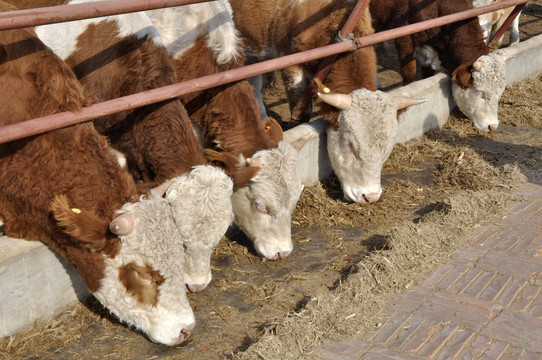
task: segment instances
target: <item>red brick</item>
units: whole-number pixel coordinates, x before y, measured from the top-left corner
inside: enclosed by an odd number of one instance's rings
[[[407,297],[403,294],[402,294],[391,299],[388,308],[397,310],[401,312],[412,312],[416,310],[424,301],[435,293],[434,291],[427,289],[422,288],[414,292],[409,292]]]
[[[517,347],[520,347],[528,351],[535,352],[542,352],[542,320],[538,319],[533,319],[525,316],[505,309],[489,323],[487,327],[481,330],[481,334],[495,340],[505,342]]]
[[[422,285],[423,288],[430,288],[432,287],[442,279],[447,274],[454,268],[454,264],[447,264],[443,266],[442,266],[429,277],[426,279]]]
[[[521,359],[522,360],[542,360],[542,354],[537,354],[529,352],[526,352]]]
[[[531,316],[535,318],[542,319],[542,303],[536,303],[538,304],[534,304],[528,312],[530,316]]]
[[[521,356],[526,352],[522,349],[517,347],[508,346],[505,352],[499,360],[517,360],[521,358]]]
[[[438,330],[439,326],[441,322],[437,320],[427,319],[412,335],[401,347],[400,349],[407,352],[416,353]]]
[[[474,335],[472,331],[464,329],[458,329],[448,341],[441,350],[435,358],[435,359],[440,360],[449,360],[459,358],[458,355],[462,352],[466,345]]]
[[[538,246],[542,247],[542,235],[538,233],[526,232],[525,231],[525,235],[522,237],[520,242],[512,249],[514,252],[523,253],[529,255],[533,255],[527,253],[528,249],[533,248],[537,248]]]
[[[492,241],[491,240],[496,233],[500,231],[500,228],[496,226],[492,225],[491,226],[485,227],[485,231],[478,235],[476,239],[474,239],[473,244],[474,245],[483,246],[487,245],[485,244]]]
[[[395,360],[399,359],[404,360],[420,360],[420,358],[414,355],[377,345],[374,345],[368,352],[362,356],[362,359],[367,360]]]
[[[466,288],[481,274],[481,270],[474,268],[472,268],[462,275],[460,279],[453,284],[447,291],[452,293],[456,293],[456,294],[461,292]]]
[[[523,279],[513,279],[509,286],[504,289],[504,290],[498,299],[498,303],[506,307],[510,306],[510,305],[518,295],[527,283],[527,281]]]
[[[487,288],[489,283],[491,282],[495,275],[491,272],[483,272],[476,278],[474,282],[473,282],[465,289],[464,289],[463,293],[471,296],[476,297],[485,289]]]
[[[475,265],[473,264],[488,251],[488,248],[483,247],[479,246],[469,246],[458,249],[453,256],[453,265],[462,265],[466,267],[471,268]]]
[[[498,342],[493,342],[488,350],[484,353],[480,359],[481,360],[493,360],[500,359],[500,357],[505,351],[508,346],[508,344],[501,342],[496,341]]]
[[[424,321],[425,319],[424,317],[418,316],[413,315],[408,319],[402,325],[386,343],[386,345],[395,348],[400,349],[405,340],[415,332]]]
[[[493,312],[497,310],[493,303],[460,294],[437,293],[434,297],[423,303],[419,308],[418,313],[425,316],[451,322],[469,329],[477,329],[486,324],[493,316]]]
[[[403,324],[409,317],[411,315],[407,313],[396,313],[391,317],[386,320],[383,325],[369,340],[375,343],[386,343],[393,335]]]
[[[511,281],[511,277],[506,275],[497,274],[495,278],[491,282],[487,288],[481,293],[479,297],[484,300],[490,301],[494,301],[504,290],[508,286]]]
[[[509,227],[506,237],[502,239],[504,240],[498,245],[497,249],[498,248],[506,251],[512,249],[521,239],[521,238],[525,236],[525,231],[520,231],[516,229],[510,228]]]
[[[523,289],[519,295],[510,306],[510,309],[517,312],[525,312],[529,309],[533,302],[536,297],[537,297],[541,290],[540,286],[535,286],[528,284]]]
[[[459,278],[469,270],[470,269],[466,267],[461,265],[459,266],[455,266],[439,283],[435,285],[435,288],[441,290],[441,291],[445,291],[451,287]]]
[[[512,275],[512,276],[525,277],[526,274],[539,273],[542,267],[542,262],[538,259],[522,254],[517,254],[499,250],[490,250],[481,258],[480,258],[477,264],[481,268],[491,271]]]
[[[417,353],[417,355],[425,357],[431,359],[436,355],[441,348],[452,335],[458,327],[458,326],[450,324],[443,324],[439,326],[438,330],[422,347]]]
[[[478,358],[482,356],[483,353],[487,351],[491,344],[491,339],[481,335],[479,335],[470,343],[469,348],[471,352],[474,356],[474,358]]]

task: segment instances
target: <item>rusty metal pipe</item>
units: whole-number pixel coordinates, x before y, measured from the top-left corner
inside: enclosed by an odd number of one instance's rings
[[[90,106],[77,113],[65,112],[25,121],[0,127],[0,143],[3,143],[78,123],[92,120],[99,117],[126,110],[173,98],[196,91],[202,90],[229,83],[301,63],[316,60],[332,55],[352,50],[353,42],[341,42],[314,49],[222,72],[143,92],[107,101]],[[395,29],[385,31],[359,38],[353,40],[359,47],[364,47],[420,31],[465,19],[483,13],[477,8],[437,19],[433,19]],[[491,11],[506,7],[529,2],[529,0],[505,0],[501,3],[506,5],[499,7],[488,5]]]
[[[330,70],[338,55],[336,54],[331,56],[324,58],[318,69],[314,75],[312,80],[305,91],[303,97],[298,102],[294,108],[291,115],[291,122],[290,127],[298,123],[302,115],[306,109],[313,96],[317,92],[315,80],[319,80],[322,81]],[[356,24],[369,4],[371,0],[358,0],[358,1],[352,12],[338,34],[339,39],[349,36],[352,32]]]
[[[104,16],[162,8],[206,2],[211,0],[109,0],[107,1],[98,1],[78,4],[53,6],[33,9],[19,10],[0,13],[0,30],[13,29],[55,23],[100,17]]]
[[[519,14],[522,10],[524,8],[525,4],[521,4],[516,6],[505,21],[490,40],[488,45],[491,49],[496,47],[499,40],[504,34],[508,28],[514,20]]]

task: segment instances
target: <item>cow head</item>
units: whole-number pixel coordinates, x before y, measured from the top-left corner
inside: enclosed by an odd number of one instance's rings
[[[281,141],[276,148],[261,150],[255,153],[251,158],[245,159],[241,156],[237,158],[225,153],[219,153],[212,150],[205,150],[209,160],[221,162],[234,179],[235,189],[232,196],[232,203],[235,221],[244,232],[252,241],[258,253],[271,260],[277,260],[287,257],[293,249],[293,244],[291,238],[291,217],[296,204],[300,197],[303,187],[297,168],[297,162],[299,158],[299,150],[309,138],[305,138],[298,142],[291,144]]]
[[[473,121],[475,126],[484,131],[493,131],[497,129],[499,123],[498,118],[498,103],[506,85],[505,64],[506,58],[498,51],[490,54],[482,56],[471,65],[462,65],[455,69],[452,75],[452,94],[459,108],[467,117]]]
[[[189,336],[195,325],[195,318],[186,295],[186,288],[183,276],[184,251],[180,233],[173,221],[167,200],[163,198],[161,193],[152,192],[147,196],[142,196],[138,202],[125,204],[118,212],[118,216],[110,222],[109,229],[116,237],[109,235],[109,239],[99,242],[88,240],[108,237],[101,225],[92,235],[89,229],[94,224],[100,224],[104,222],[103,218],[85,209],[75,209],[70,207],[66,196],[57,196],[51,206],[55,218],[67,234],[71,235],[78,247],[88,250],[85,258],[92,256],[102,257],[103,269],[98,289],[92,292],[98,300],[122,321],[144,332],[152,341],[167,345],[174,345],[183,341]],[[105,247],[115,247],[116,251],[104,251]],[[87,271],[100,271],[97,269],[83,269]],[[99,249],[97,243],[102,243]]]
[[[170,204],[173,219],[177,226],[184,244],[185,255],[183,273],[187,289],[192,292],[197,292],[202,290],[208,285],[212,278],[210,261],[212,252],[214,248],[225,233],[233,220],[233,214],[231,200],[233,182],[220,168],[208,165],[195,166],[189,173],[181,175],[178,180],[167,189],[165,198]]]
[[[398,127],[397,110],[426,101],[401,98],[395,98],[381,91],[372,91],[365,89],[354,90],[350,95],[340,94],[317,94],[323,101],[342,110],[339,114],[337,127],[330,126],[327,131],[327,146],[331,164],[334,171],[342,186],[345,199],[355,202],[370,203],[378,201],[382,192],[380,180],[382,167],[392,151],[394,145]]]

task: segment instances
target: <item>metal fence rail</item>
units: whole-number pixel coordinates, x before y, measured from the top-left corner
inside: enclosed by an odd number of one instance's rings
[[[85,108],[78,113],[64,112],[0,127],[0,143],[3,143],[82,122],[89,121],[102,116],[174,98],[189,93],[214,87],[280,69],[297,64],[319,59],[371,45],[447,24],[474,17],[481,14],[512,6],[523,6],[531,0],[504,0],[504,1],[442,17],[421,22],[390,30],[384,31],[352,40],[329,45],[266,61],[230,70],[127,96],[95,104]],[[131,1],[123,0],[116,1],[105,1],[96,3],[130,3],[129,11],[135,11],[132,4],[137,2],[138,6],[144,6],[152,1],[135,0]],[[167,6],[177,6],[172,4],[206,2],[194,0],[153,0],[153,5],[159,3],[167,3]],[[25,19],[31,23],[50,23],[52,18],[41,18],[45,11],[35,19]],[[0,17],[0,25],[3,18],[8,17],[9,12]],[[12,14],[21,13],[15,10]],[[70,7],[76,5],[70,5],[63,8]]]

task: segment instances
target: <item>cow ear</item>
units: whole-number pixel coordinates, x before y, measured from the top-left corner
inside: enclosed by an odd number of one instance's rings
[[[50,205],[50,209],[54,217],[58,224],[66,234],[70,235],[74,240],[75,245],[93,250],[97,252],[107,251],[106,247],[115,246],[116,242],[114,243],[107,241],[107,231],[109,223],[106,219],[102,218],[91,212],[84,209],[72,208],[69,206],[67,197],[64,195],[59,195],[54,198]]]
[[[271,141],[273,145],[273,148],[277,146],[279,142],[283,140],[283,132],[282,128],[279,124],[274,118],[268,117],[263,122],[264,129],[266,134]]]
[[[207,160],[214,165],[222,167],[227,175],[231,178],[235,189],[245,186],[257,173],[261,168],[258,166],[246,166],[246,164],[240,162],[240,159],[229,153],[225,152],[220,152],[209,149],[205,149],[204,154]]]
[[[470,65],[463,64],[458,67],[453,71],[452,76],[452,81],[453,81],[459,85],[462,89],[466,89],[471,86],[473,82],[472,73],[472,66]]]

